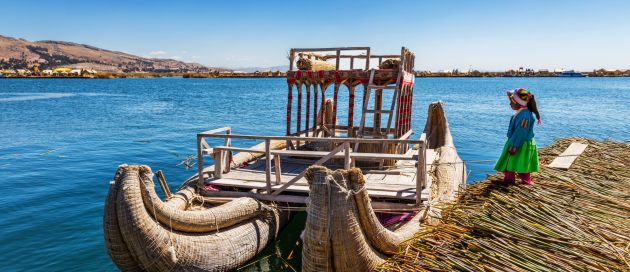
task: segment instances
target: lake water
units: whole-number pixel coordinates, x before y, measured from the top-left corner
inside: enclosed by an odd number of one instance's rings
[[[228,125],[237,133],[281,135],[285,132],[286,88],[285,79],[203,79],[158,78],[152,79],[81,80],[77,79],[0,79],[0,173],[3,179],[0,185],[0,265],[4,271],[110,271],[115,269],[104,248],[102,229],[103,206],[109,183],[119,164],[149,164],[154,170],[163,169],[171,187],[175,189],[181,181],[193,174],[195,170],[176,165],[190,155],[195,154],[195,136],[197,132]],[[440,100],[444,102],[447,116],[460,156],[467,161],[497,159],[505,139],[505,132],[511,113],[505,95],[505,89],[524,87],[536,93],[544,125],[536,127],[536,139],[540,147],[549,144],[557,137],[580,136],[598,139],[630,140],[630,78],[417,78],[415,88],[413,125],[414,131],[421,131],[426,117],[426,107],[431,101]],[[492,171],[492,163],[469,163],[470,180],[479,180]],[[300,225],[299,219],[284,235],[280,248],[292,248]],[[299,252],[294,252],[289,263],[299,262]],[[254,271],[261,268],[261,264],[254,264],[244,269]],[[272,255],[276,248],[269,248],[261,257]],[[251,142],[238,142],[246,147]]]

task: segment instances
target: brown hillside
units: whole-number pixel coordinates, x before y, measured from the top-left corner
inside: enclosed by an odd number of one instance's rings
[[[52,68],[60,66],[80,66],[80,68],[89,68],[98,70],[131,72],[136,71],[161,72],[180,72],[195,71],[200,72],[212,70],[225,70],[220,68],[207,67],[197,63],[187,63],[171,59],[166,59],[144,58],[126,53],[102,49],[88,45],[58,41],[40,41],[32,42],[0,35],[0,69],[23,69],[31,67],[38,62],[40,69]]]

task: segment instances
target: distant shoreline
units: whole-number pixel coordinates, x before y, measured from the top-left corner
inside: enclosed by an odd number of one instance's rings
[[[0,75],[0,79],[105,79],[128,78],[152,78],[171,77],[194,78],[282,78],[286,77],[286,72],[275,72],[231,73],[103,73],[87,76],[52,76],[30,75]],[[618,74],[609,74],[593,72],[587,72],[582,74],[585,76],[563,76],[559,73],[541,74],[517,74],[505,72],[484,72],[464,74],[418,72],[414,73],[416,77],[423,78],[428,77],[447,78],[451,77],[456,78],[485,78],[508,77],[519,77],[517,78],[530,77],[538,78],[545,77],[630,77],[630,72]]]

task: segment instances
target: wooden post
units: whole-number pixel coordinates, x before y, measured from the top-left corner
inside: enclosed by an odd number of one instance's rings
[[[350,60],[350,70],[353,70],[354,68],[354,57],[351,57]]]
[[[292,92],[293,88],[292,83],[288,83],[288,91],[287,102],[286,123],[286,134],[287,136],[291,135],[291,124],[292,104]],[[290,146],[290,141],[288,140],[287,139],[286,144],[287,148],[291,147]]]
[[[293,48],[292,50],[291,48],[289,58],[290,59],[290,63],[289,70],[292,71],[294,66],[295,53]]]
[[[370,48],[366,49],[367,53],[366,54],[366,65],[365,70],[369,70],[370,68],[370,59],[371,57]]]
[[[420,140],[423,141],[418,144],[418,153],[416,181],[416,200],[417,204],[421,204],[421,197],[422,191],[426,186],[426,174],[427,176],[426,169],[427,171],[426,162],[426,134],[423,133]]]
[[[223,159],[224,161],[223,155],[225,151],[220,150],[213,153],[214,161],[214,178],[218,179],[222,178],[223,170]]]
[[[309,136],[309,132],[308,131],[310,127],[310,106],[311,102],[310,93],[310,82],[308,81],[305,82],[306,86],[306,107],[305,112],[306,110],[305,121],[306,122],[305,125],[306,135],[304,136],[308,137]]]
[[[233,151],[226,151],[224,165],[226,166],[225,169],[226,174],[227,172],[228,174],[231,169],[232,153],[232,152]],[[224,144],[226,146],[230,147],[231,145],[231,137],[230,139],[229,137],[225,139]],[[231,128],[229,128],[226,130],[226,134],[231,134]]]
[[[340,64],[340,50],[337,50],[336,53],[336,70],[339,70]]]
[[[199,135],[197,135],[197,157],[198,163],[197,161],[198,169],[198,181],[200,185],[203,184],[204,180],[203,175],[203,154],[202,145],[201,143],[203,139],[203,137]]]
[[[319,125],[322,126],[325,124],[325,119],[324,121],[325,116],[326,104],[326,99],[325,92],[328,86],[322,82],[320,86],[321,92],[321,96],[320,111],[321,113],[319,117]]]
[[[301,82],[296,81],[297,83],[298,98],[297,109],[297,131],[298,137],[301,133],[301,127],[302,107],[302,86]],[[296,146],[296,148],[299,148],[300,145],[300,141],[297,141]]]
[[[156,172],[156,176],[165,195],[166,199],[170,199],[172,196],[172,194],[165,178],[161,169]]]
[[[380,135],[381,133],[381,121],[382,113],[381,115],[382,107],[382,99],[383,89],[377,89],[375,92],[374,112],[373,129],[373,134],[376,135]]]
[[[338,95],[339,89],[341,84],[336,82],[335,83],[333,93],[333,114],[332,123],[332,133],[334,138],[336,136],[337,116],[337,107]]]
[[[275,172],[276,185],[278,185],[282,183],[281,178],[281,159],[279,154],[275,154],[274,157],[274,165],[275,169],[274,174]]]
[[[335,147],[332,151],[312,164],[313,165],[322,165],[334,156],[344,148],[344,145],[340,145],[336,147]],[[278,195],[282,192],[287,188],[296,182],[304,176],[307,170],[304,170],[299,174],[288,182],[283,185],[271,194],[275,196]]]
[[[343,143],[344,147],[344,169],[346,170],[350,169],[351,162],[350,153],[350,144],[349,142],[345,142]]]
[[[318,116],[318,93],[317,91],[318,87],[318,83],[314,83],[313,86],[313,132],[313,136],[316,137],[317,137]]]
[[[353,137],[354,134],[353,129],[354,110],[355,98],[355,86],[348,86],[349,92],[349,99],[348,114],[348,118],[347,127],[348,137]]]
[[[265,139],[265,156],[266,160],[265,165],[266,183],[267,191],[268,194],[271,194],[271,160],[270,145],[270,141],[269,139]]]

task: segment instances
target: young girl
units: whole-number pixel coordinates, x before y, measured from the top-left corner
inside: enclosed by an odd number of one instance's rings
[[[501,155],[493,169],[504,172],[504,182],[508,184],[515,184],[516,172],[524,185],[532,185],[531,173],[539,171],[539,162],[536,143],[534,139],[534,133],[533,129],[534,123],[534,114],[540,125],[541,121],[534,95],[526,89],[520,88],[516,90],[511,90],[507,92],[511,108],[517,112],[511,117],[507,133],[508,140],[506,142]]]

